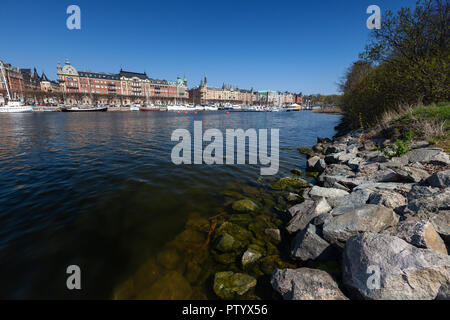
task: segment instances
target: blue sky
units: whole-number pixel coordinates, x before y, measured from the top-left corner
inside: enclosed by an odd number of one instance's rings
[[[308,1],[304,0],[288,1],[253,1],[249,0],[207,1],[148,0],[106,1],[102,0],[90,1],[36,1],[2,0],[0,16],[0,59],[20,67],[37,67],[39,72],[45,71],[49,78],[56,79],[56,61],[64,62],[66,56],[78,70],[90,70],[96,72],[117,72],[121,69],[139,72],[146,71],[150,77],[173,80],[178,75],[187,77],[189,87],[197,85],[206,72],[210,86],[220,86],[224,82],[247,88],[278,90],[286,90],[294,92],[331,94],[337,91],[336,83],[367,42],[369,31],[366,27],[366,8],[374,3],[383,10],[396,10],[403,6],[414,5],[415,0],[376,0]],[[81,7],[81,30],[67,30],[66,25],[66,9],[71,3]]]

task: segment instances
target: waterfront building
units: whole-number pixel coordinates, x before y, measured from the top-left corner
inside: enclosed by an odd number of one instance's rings
[[[223,105],[227,103],[236,104],[251,105],[286,106],[295,103],[296,99],[297,99],[295,94],[287,92],[279,92],[270,90],[254,91],[252,87],[250,90],[240,89],[234,85],[223,84],[221,88],[208,86],[207,78],[206,75],[202,81],[201,79],[199,86],[193,88],[189,90],[189,98],[192,103],[199,104],[215,104],[217,103]]]
[[[169,81],[149,78],[146,72],[140,73],[121,70],[117,74],[109,73],[97,73],[86,71],[77,71],[67,59],[65,65],[61,66],[58,62],[57,68],[58,80],[62,91],[66,96],[66,102],[70,104],[78,103],[111,104],[117,105],[126,104],[139,103],[170,104],[182,102],[187,102],[188,97],[187,92],[187,82],[186,78],[177,77],[177,81]]]
[[[40,78],[40,90],[44,92],[50,93],[55,92],[53,93],[60,92],[60,87],[58,82],[47,79],[49,78],[43,72]]]

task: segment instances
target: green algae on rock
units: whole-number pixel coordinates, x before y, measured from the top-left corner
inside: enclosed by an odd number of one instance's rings
[[[256,286],[257,282],[255,278],[249,275],[241,273],[234,273],[230,271],[226,271],[224,272],[219,272],[215,274],[213,289],[217,296],[223,299],[234,299],[242,297],[245,294],[251,289]]]
[[[249,199],[244,199],[236,201],[232,204],[232,209],[237,212],[244,213],[250,213],[254,212],[259,209],[259,206],[253,201]]]
[[[302,170],[298,169],[292,169],[290,172],[295,175],[301,176],[303,174]]]
[[[300,153],[308,156],[312,154],[313,153],[312,149],[307,148],[303,147],[299,147],[301,148],[297,148],[297,149]]]
[[[298,189],[307,187],[309,185],[307,181],[299,178],[284,177],[282,178],[281,178],[277,181],[271,184],[271,187],[276,190],[284,190],[288,188]]]

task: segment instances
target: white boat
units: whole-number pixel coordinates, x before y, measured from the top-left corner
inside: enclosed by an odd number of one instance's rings
[[[17,100],[13,100],[11,97],[4,71],[4,66],[2,61],[0,61],[0,70],[1,68],[2,79],[5,85],[7,91],[8,101],[6,105],[1,107],[0,108],[0,112],[5,113],[15,113],[32,112],[33,110],[34,109],[30,106],[26,106],[21,102]]]
[[[207,111],[217,111],[218,109],[218,107],[216,106],[212,106],[206,105],[208,106],[204,106],[204,110]]]

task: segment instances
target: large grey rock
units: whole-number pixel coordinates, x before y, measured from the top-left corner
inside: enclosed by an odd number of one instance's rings
[[[318,259],[325,260],[331,257],[332,253],[332,248],[328,242],[327,242],[318,235],[316,227],[312,224],[309,224],[305,229],[300,232],[298,232],[293,242],[293,246],[291,254],[294,259],[298,259],[302,261],[313,260]]]
[[[317,186],[313,186],[309,193],[310,197],[314,199],[318,199],[322,197],[327,198],[338,198],[350,194],[346,191],[334,188],[325,188]]]
[[[353,205],[356,206],[365,204],[368,202],[370,195],[371,197],[371,192],[366,190],[358,190],[342,197],[336,198],[329,198],[328,203],[333,207],[345,206],[349,206]]]
[[[314,204],[314,200],[306,199],[306,200],[299,204],[295,205],[287,210],[291,217],[297,216],[295,215],[299,214],[305,214]]]
[[[339,175],[328,175],[324,173],[319,177],[319,182],[321,182],[324,187],[329,188],[335,188],[342,189],[346,191],[352,189],[357,186],[361,184],[363,184],[367,182],[367,178],[366,180],[365,177],[355,177]]]
[[[298,269],[277,269],[272,276],[271,283],[273,288],[282,295],[284,300],[348,300],[341,291],[336,283],[333,279],[327,272],[318,269],[300,268]]]
[[[430,175],[427,171],[419,168],[414,167],[410,167],[404,166],[406,167],[398,168],[394,169],[397,178],[396,182],[419,182],[428,178]]]
[[[450,170],[445,171],[436,172],[426,180],[427,184],[431,186],[432,187],[439,188],[443,188],[450,187]]]
[[[434,250],[420,249],[409,244],[400,238],[383,234],[364,233],[351,237],[347,242],[343,256],[343,281],[348,290],[356,297],[378,300],[401,300],[450,299],[450,257]]]
[[[340,157],[342,157],[347,154],[345,153],[347,152],[343,151],[341,152],[329,154],[326,155],[324,161],[325,159],[326,164],[337,164],[342,162],[344,162],[340,160]]]
[[[426,163],[431,163],[449,165],[450,163],[449,155],[443,151],[439,148],[422,148],[418,149],[412,150],[406,154],[406,155],[411,163],[417,162]]]
[[[286,227],[286,229],[289,233],[293,233],[306,228],[306,227],[311,221],[313,219],[318,216],[328,212],[332,209],[331,208],[325,198],[321,198],[316,200],[312,206],[308,209],[304,211],[299,211],[289,222]]]
[[[435,188],[428,187],[416,185],[412,189],[407,195],[408,201],[407,212],[412,213],[418,214],[421,216],[426,215],[430,212],[436,212],[440,210],[450,210],[450,188],[442,189],[442,190]]]
[[[363,159],[359,157],[353,157],[353,158],[348,160],[347,164],[351,169],[355,171],[359,170],[359,169],[361,162]]]
[[[450,211],[448,210],[441,210],[443,211],[439,211],[435,214],[431,214],[428,216],[428,220],[432,223],[435,229],[438,233],[443,239],[447,247],[447,251],[449,250],[450,246]]]
[[[326,164],[324,160],[317,156],[313,156],[307,160],[307,169],[310,171],[323,172],[325,169],[326,168]]]
[[[326,148],[325,153],[327,155],[342,152],[346,152],[347,150],[347,145],[345,144],[332,144]]]
[[[411,183],[397,183],[393,182],[383,183],[377,183],[370,182],[359,185],[353,189],[353,191],[362,190],[366,190],[374,192],[386,190],[405,192],[410,192],[412,188],[413,184]]]
[[[323,228],[323,233],[324,237],[327,241],[341,246],[352,236],[361,232],[379,232],[388,227],[396,225],[398,222],[399,218],[391,209],[381,206],[366,204],[366,205],[351,207],[343,207],[345,211],[344,213],[334,216],[330,219],[325,221]],[[334,209],[332,213],[334,215]]]
[[[374,192],[370,195],[369,202],[370,204],[381,205],[385,206],[385,207],[394,209],[407,204],[407,199],[402,195],[401,194],[394,191],[388,190],[381,190],[383,191]]]
[[[419,248],[432,249],[447,255],[447,250],[444,242],[430,222],[423,220],[407,220],[401,222],[397,225],[393,227],[387,229],[383,231],[383,234],[386,234],[398,237]]]

